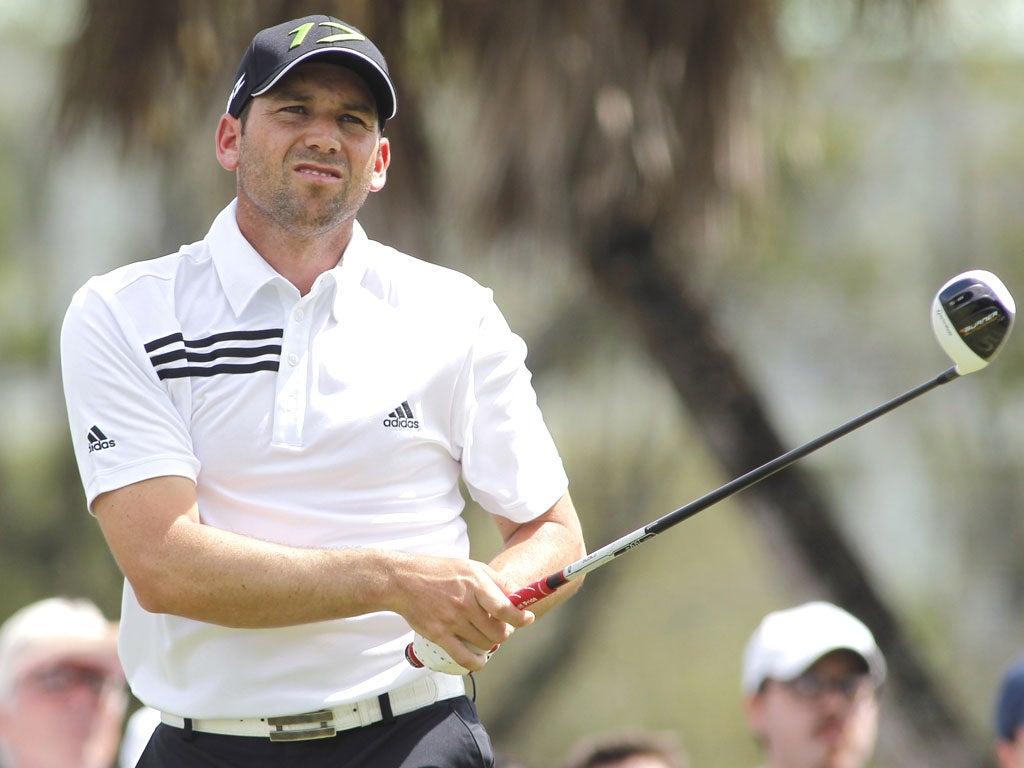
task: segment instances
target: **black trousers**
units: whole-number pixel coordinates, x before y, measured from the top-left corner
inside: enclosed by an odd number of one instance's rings
[[[157,727],[136,768],[468,768],[494,768],[494,756],[489,737],[479,720],[475,706],[466,696],[439,702],[384,722],[365,727],[343,731],[330,738],[293,742],[273,742],[265,738],[222,735],[187,731],[162,724]]]

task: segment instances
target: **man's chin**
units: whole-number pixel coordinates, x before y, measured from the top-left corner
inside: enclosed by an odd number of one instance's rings
[[[325,234],[341,226],[349,219],[344,210],[332,208],[326,209],[315,204],[311,204],[295,215],[283,221],[291,232],[309,237]]]
[[[835,744],[826,748],[822,760],[820,764],[821,768],[853,768],[861,764],[854,760],[848,749],[839,744]]]
[[[821,761],[821,768],[850,768],[851,764],[848,746],[841,729],[825,728],[815,736],[820,749]]]

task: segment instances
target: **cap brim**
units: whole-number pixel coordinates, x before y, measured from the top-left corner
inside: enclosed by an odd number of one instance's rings
[[[841,651],[848,651],[863,660],[871,676],[881,682],[885,675],[884,663],[878,655],[870,651],[850,645],[837,645],[823,650],[819,649],[801,656],[789,658],[778,665],[773,676],[782,681],[791,681],[798,677],[820,660],[829,654]]]
[[[336,48],[324,48],[306,53],[289,62],[251,92],[253,98],[263,95],[271,89],[289,72],[296,66],[313,58],[331,57],[343,60],[345,65],[360,75],[367,84],[374,96],[382,122],[393,118],[397,109],[397,96],[389,75],[367,56],[355,50]]]

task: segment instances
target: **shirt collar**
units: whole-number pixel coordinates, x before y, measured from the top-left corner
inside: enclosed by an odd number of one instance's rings
[[[354,222],[352,236],[339,264],[328,273],[334,277],[337,287],[334,298],[333,310],[334,318],[338,317],[342,301],[354,291],[360,289],[367,266],[367,247],[369,240],[364,230],[358,222]]]
[[[241,233],[236,220],[237,198],[216,216],[207,236],[213,262],[225,294],[236,316],[242,313],[261,289],[275,282],[281,288],[290,289],[299,297],[293,286],[267,263]],[[354,221],[352,237],[339,264],[326,273],[336,285],[334,311],[337,316],[338,304],[346,290],[359,286],[366,268],[366,246],[368,239],[360,224]]]

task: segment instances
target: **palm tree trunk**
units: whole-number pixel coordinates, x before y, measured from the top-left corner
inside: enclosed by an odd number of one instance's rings
[[[730,475],[740,476],[786,452],[756,391],[743,374],[732,353],[719,342],[706,304],[695,299],[675,274],[657,261],[650,229],[627,221],[614,221],[591,237],[585,249],[595,279],[611,302],[634,323],[644,346],[665,372],[718,460]],[[808,473],[796,464],[745,491],[738,497],[756,520],[768,545],[797,585],[819,585],[833,600],[870,625],[889,662],[889,722],[898,721],[909,759],[901,765],[956,767],[985,764],[988,757],[977,748],[985,741],[972,733],[907,637],[891,609],[877,591],[864,564],[836,523],[835,511]]]

